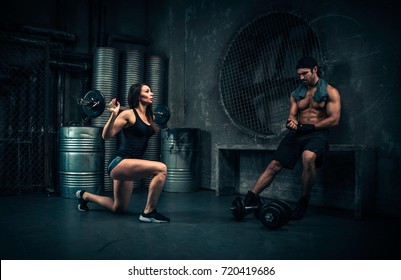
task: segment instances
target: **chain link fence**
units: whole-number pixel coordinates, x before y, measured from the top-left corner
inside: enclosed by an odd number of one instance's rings
[[[35,191],[45,187],[49,172],[46,157],[48,153],[46,135],[46,88],[47,84],[46,79],[48,64],[48,47],[45,40],[29,39],[5,33],[0,33],[0,141],[0,194],[9,194]]]

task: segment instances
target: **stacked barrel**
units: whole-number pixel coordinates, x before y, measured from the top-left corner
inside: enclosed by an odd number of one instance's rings
[[[96,49],[94,56],[93,66],[92,89],[101,91],[104,96],[107,105],[112,99],[117,97],[119,77],[119,52],[117,49],[109,47],[100,47]],[[109,159],[117,149],[117,138],[113,138],[106,141],[104,146],[105,148],[104,155],[105,159],[104,164],[104,191],[111,191],[113,188],[113,181],[107,173],[107,164]],[[110,116],[110,112],[106,109],[102,115],[92,120],[92,126],[103,128]]]
[[[165,86],[165,61],[163,57],[154,55],[146,56],[145,65],[145,80],[147,84],[151,89],[153,93],[153,108],[164,104]],[[159,131],[154,134],[149,140],[147,149],[144,155],[144,159],[149,160],[157,161],[161,161],[161,132]],[[142,187],[148,187],[152,177],[142,179]]]
[[[120,64],[120,81],[119,96],[119,100],[122,106],[128,106],[128,100],[127,102],[128,92],[132,84],[141,83],[144,81],[144,64],[145,58],[143,53],[137,50],[128,50],[121,53]]]

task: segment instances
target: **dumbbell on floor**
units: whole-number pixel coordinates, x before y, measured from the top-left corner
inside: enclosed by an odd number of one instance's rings
[[[290,206],[285,201],[279,200],[274,200],[268,203],[267,203],[262,206],[259,212],[259,217],[262,224],[269,229],[274,230],[281,228],[282,226],[290,221],[292,215],[292,211]]]
[[[245,206],[245,204],[242,198],[240,197],[236,197],[236,198],[232,203],[231,207],[230,208],[235,219],[235,220],[239,221],[243,220],[246,215],[254,211],[257,211],[259,207],[260,206],[254,205],[256,206]]]

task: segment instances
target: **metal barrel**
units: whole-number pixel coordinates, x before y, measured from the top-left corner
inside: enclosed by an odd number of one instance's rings
[[[101,91],[103,94],[105,99],[106,105],[114,98],[118,97],[119,69],[120,50],[110,47],[99,47],[95,49],[93,66],[92,89]],[[117,138],[113,138],[105,142],[105,157],[106,161],[104,167],[103,179],[104,181],[104,191],[113,191],[113,180],[107,173],[107,160],[113,155],[117,148]],[[92,120],[92,126],[103,128],[111,115],[107,108],[102,115]]]
[[[122,51],[120,58],[119,83],[119,88],[118,99],[121,105],[128,107],[128,93],[130,88],[133,84],[142,83],[144,80],[144,67],[145,56],[141,51],[133,49]]]
[[[157,106],[164,105],[165,85],[165,79],[166,65],[164,57],[155,55],[147,55],[145,58],[145,80],[148,85],[153,93],[153,109]],[[143,156],[143,159],[148,160],[157,161],[161,161],[161,133],[157,132],[149,139],[148,146]],[[147,186],[148,188],[153,176],[141,179],[141,186],[146,188]]]
[[[167,176],[164,188],[163,190],[167,192],[191,192],[196,191],[200,188],[199,177],[199,153],[198,149],[199,145],[199,130],[194,128],[166,128],[162,130],[162,147],[161,151],[162,157],[162,162],[166,164],[167,168]]]
[[[75,194],[77,190],[86,190],[92,193],[99,193],[103,191],[104,155],[104,142],[101,136],[101,128],[93,127],[63,127],[60,129],[59,154],[59,175],[60,197],[75,198]]]

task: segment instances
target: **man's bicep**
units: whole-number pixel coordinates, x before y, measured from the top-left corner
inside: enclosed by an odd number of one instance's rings
[[[336,89],[332,88],[332,89],[329,93],[329,101],[327,104],[327,112],[329,116],[334,116],[339,118],[341,113],[341,100],[339,92]]]

